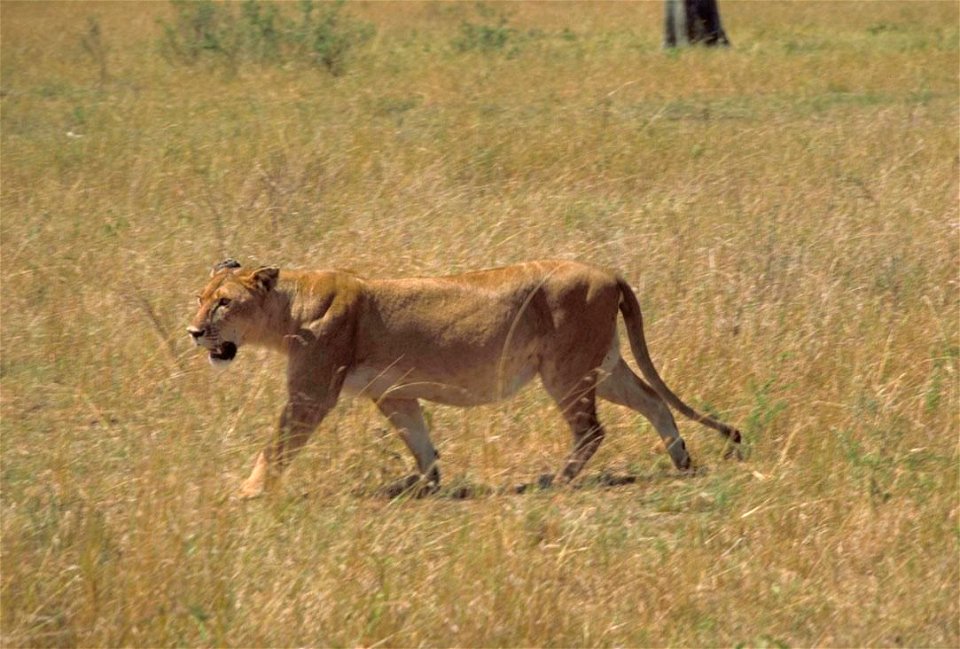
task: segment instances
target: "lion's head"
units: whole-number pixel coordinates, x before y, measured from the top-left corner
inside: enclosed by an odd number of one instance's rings
[[[261,267],[254,270],[243,269],[239,262],[229,258],[213,267],[210,280],[198,296],[198,310],[187,330],[196,344],[208,350],[210,362],[215,365],[226,364],[234,359],[240,346],[245,342],[251,330],[256,330],[263,315],[263,303],[266,296],[275,286],[280,270],[275,267]]]

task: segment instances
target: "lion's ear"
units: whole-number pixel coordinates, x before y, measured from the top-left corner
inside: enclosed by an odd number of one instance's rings
[[[261,267],[254,271],[251,276],[251,280],[255,287],[265,293],[271,291],[275,286],[277,282],[280,270],[276,267]]]
[[[226,269],[236,269],[241,267],[240,263],[234,259],[229,258],[214,265],[211,271],[211,278],[219,272]]]

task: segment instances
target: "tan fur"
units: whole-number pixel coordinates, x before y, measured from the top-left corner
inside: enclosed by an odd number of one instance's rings
[[[489,403],[509,397],[537,375],[558,405],[573,433],[573,448],[562,472],[562,480],[572,480],[602,441],[604,433],[596,415],[595,396],[633,408],[652,421],[678,469],[688,469],[691,462],[667,404],[739,443],[741,435],[734,429],[694,411],[669,390],[655,370],[646,347],[639,306],[634,293],[618,274],[587,264],[563,261],[540,261],[446,277],[368,280],[346,271],[281,271],[275,268],[244,269],[234,262],[219,264],[199,298],[199,309],[189,329],[197,343],[211,351],[211,360],[229,361],[243,345],[266,346],[288,355],[288,398],[275,439],[261,452],[240,494],[247,497],[259,495],[281,472],[344,391],[373,400],[396,429],[416,459],[419,475],[427,484],[438,485],[437,456],[419,407],[419,398],[460,407]],[[648,383],[636,376],[620,357],[616,326],[618,309],[623,314],[632,351]]]

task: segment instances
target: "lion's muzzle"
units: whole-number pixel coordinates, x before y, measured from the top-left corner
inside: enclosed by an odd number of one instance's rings
[[[235,342],[229,341],[215,341],[219,336],[207,329],[193,326],[189,326],[187,330],[196,345],[204,347],[208,350],[210,362],[215,365],[228,363],[234,359],[237,353],[238,348]]]

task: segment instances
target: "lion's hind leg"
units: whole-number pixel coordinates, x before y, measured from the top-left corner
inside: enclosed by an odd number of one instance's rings
[[[430,438],[428,428],[422,414],[419,402],[415,399],[396,399],[386,398],[375,401],[377,406],[398,433],[414,457],[417,465],[418,473],[407,477],[387,487],[386,492],[391,497],[415,490],[419,494],[432,493],[438,489],[440,482],[440,475],[437,463],[439,456]]]
[[[581,376],[580,380],[572,384],[568,381],[560,381],[555,375],[541,373],[543,385],[558,406],[572,433],[572,450],[566,461],[560,476],[562,482],[570,482],[577,476],[602,443],[605,432],[597,416],[596,407],[596,384],[597,370],[592,370]],[[548,486],[553,480],[553,476],[540,476],[540,487]]]
[[[613,367],[609,375],[598,383],[597,395],[606,400],[633,409],[648,419],[657,431],[669,453],[674,464],[680,470],[690,469],[691,461],[684,442],[679,433],[672,413],[664,400],[620,359]]]

